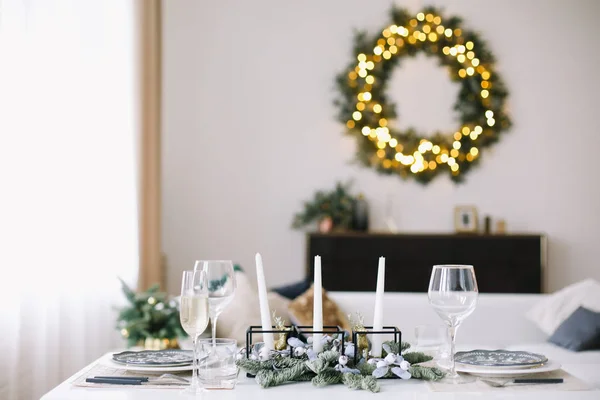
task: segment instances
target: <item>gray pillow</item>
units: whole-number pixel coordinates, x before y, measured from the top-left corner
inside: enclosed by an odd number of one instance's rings
[[[550,342],[562,347],[574,351],[593,350],[600,349],[600,313],[592,311],[581,306],[571,314],[555,331],[548,340]]]

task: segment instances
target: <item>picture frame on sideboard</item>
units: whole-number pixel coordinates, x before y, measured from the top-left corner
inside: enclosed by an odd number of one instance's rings
[[[454,224],[455,232],[460,233],[478,233],[478,216],[477,207],[470,205],[459,205],[454,208]]]

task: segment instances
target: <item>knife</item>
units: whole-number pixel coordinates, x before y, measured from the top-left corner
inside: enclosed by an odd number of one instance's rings
[[[111,377],[112,378],[86,378],[86,382],[91,383],[106,384],[129,385],[189,385],[189,383],[178,381],[161,381],[157,380],[153,381],[137,379],[127,379]]]
[[[533,378],[525,379],[527,378],[522,378],[520,379],[516,379],[512,380],[512,383],[524,383],[528,384],[539,383],[563,383],[565,379],[561,378]]]
[[[129,380],[147,382],[149,381],[149,377],[145,377],[127,376],[95,376],[92,378],[103,379],[112,379],[125,380]]]
[[[482,381],[493,387],[503,387],[510,383],[513,384],[556,384],[565,382],[563,378],[524,378],[504,380],[497,380],[486,378],[478,378]]]

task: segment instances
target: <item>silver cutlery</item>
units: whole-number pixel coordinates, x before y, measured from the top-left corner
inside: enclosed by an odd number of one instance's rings
[[[509,384],[555,384],[564,382],[564,378],[529,378],[513,379],[503,380],[493,379],[479,378],[480,380],[493,387],[503,387]]]
[[[150,377],[120,376],[96,376],[92,378],[87,378],[85,382],[92,383],[126,385],[189,385],[190,381],[186,378],[172,374],[164,374],[156,378]]]

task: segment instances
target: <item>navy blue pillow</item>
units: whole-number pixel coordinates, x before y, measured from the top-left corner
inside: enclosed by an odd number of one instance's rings
[[[312,282],[306,281],[308,280],[304,280],[299,282],[271,289],[273,291],[288,299],[293,300],[302,294],[310,288]]]
[[[572,313],[555,331],[548,340],[552,343],[567,349],[574,351],[593,350],[600,349],[600,313],[592,311],[580,306],[577,310]]]

